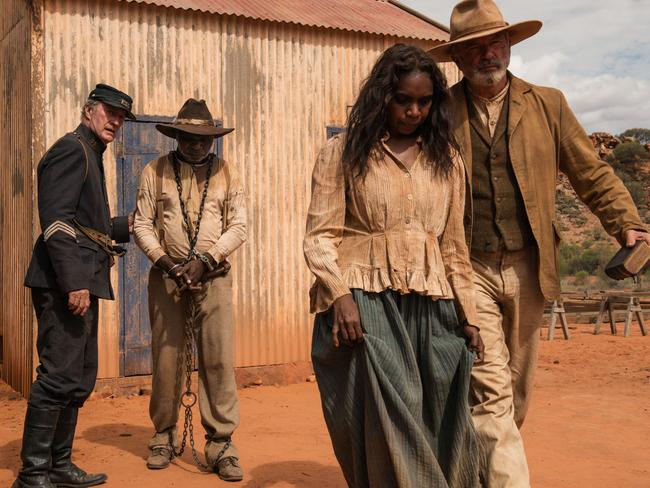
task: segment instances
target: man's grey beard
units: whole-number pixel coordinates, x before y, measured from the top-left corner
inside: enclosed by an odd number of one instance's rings
[[[493,86],[499,83],[503,80],[507,73],[507,68],[501,66],[497,71],[484,73],[481,72],[477,69],[467,76],[469,82],[473,85],[483,87]]]

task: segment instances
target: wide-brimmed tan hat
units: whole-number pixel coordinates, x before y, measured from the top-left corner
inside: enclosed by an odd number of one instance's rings
[[[190,134],[220,137],[233,131],[233,128],[229,128],[217,127],[208,108],[204,100],[197,100],[190,97],[183,105],[173,123],[169,124],[156,124],[156,129],[168,137],[175,138],[179,131]]]
[[[450,22],[450,41],[435,47],[427,52],[436,62],[445,62],[452,61],[451,47],[457,44],[503,31],[508,31],[511,46],[536,34],[542,28],[542,22],[538,20],[529,20],[510,25],[504,19],[499,9],[493,0],[465,0],[458,3],[452,11]]]

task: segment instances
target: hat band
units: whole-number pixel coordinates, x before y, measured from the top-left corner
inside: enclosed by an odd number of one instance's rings
[[[209,120],[201,119],[186,119],[182,118],[184,119],[176,119],[174,123],[175,124],[189,125],[206,126],[214,126],[213,122]]]
[[[484,24],[470,28],[458,33],[449,40],[451,41],[455,41],[467,36],[473,34],[477,32],[484,31],[495,28],[500,27],[507,27],[510,25],[504,21],[497,21],[493,22]]]

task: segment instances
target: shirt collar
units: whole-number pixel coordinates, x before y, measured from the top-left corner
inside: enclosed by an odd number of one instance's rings
[[[386,154],[397,163],[402,166],[405,167],[404,163],[398,158],[388,146],[387,143],[390,138],[390,135],[387,131],[380,140],[380,145],[384,152]],[[420,134],[416,140],[416,141],[420,147],[420,151],[417,157],[416,156],[416,161],[421,157],[422,153],[423,138]]]
[[[507,94],[510,87],[510,81],[508,77],[506,85],[500,92],[493,97],[488,99],[480,96],[474,93],[471,89],[469,83],[467,84],[468,90],[471,96],[474,100],[479,102],[485,105],[499,103],[504,99]]]
[[[103,143],[91,129],[83,124],[80,124],[74,132],[84,139],[88,144],[95,152],[100,154],[104,152],[107,146]]]
[[[387,130],[381,138],[380,141],[383,146],[386,146],[386,144],[390,138],[390,134]],[[419,135],[416,140],[417,144],[418,143],[421,147],[423,143],[423,139],[421,135]]]

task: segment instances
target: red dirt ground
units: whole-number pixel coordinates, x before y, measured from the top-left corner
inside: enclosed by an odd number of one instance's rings
[[[611,336],[608,331],[593,337],[590,327],[580,325],[569,342],[561,339],[542,343],[535,393],[530,413],[523,432],[529,459],[533,488],[650,488],[650,337],[641,337],[637,328],[632,337]],[[213,474],[202,473],[192,464],[190,455],[186,454],[166,470],[153,472],[145,468],[146,446],[151,430],[147,412],[148,396],[91,399],[82,411],[74,455],[75,462],[89,470],[109,473],[109,486],[126,487],[190,487],[239,486],[249,488],[311,487],[326,488],[344,488],[345,484],[334,457],[322,417],[316,384],[306,383],[283,387],[259,387],[240,390],[242,423],[235,436],[245,473],[245,480],[238,484],[223,483]],[[19,466],[19,452],[25,401],[3,384],[0,388],[0,486],[9,487]],[[204,445],[200,435],[197,444]]]

